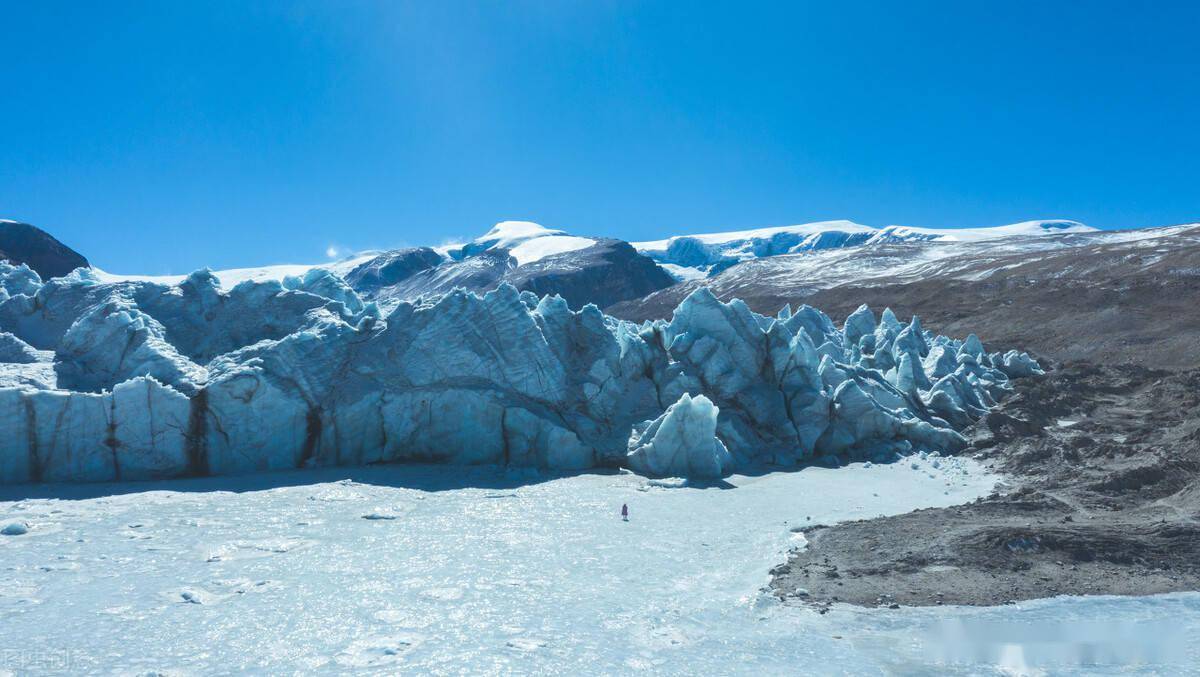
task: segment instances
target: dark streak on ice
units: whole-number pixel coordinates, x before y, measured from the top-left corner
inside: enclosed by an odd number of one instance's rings
[[[187,447],[188,473],[194,476],[205,476],[209,474],[209,470],[206,420],[208,409],[208,394],[207,389],[201,389],[190,399],[189,421],[186,441]]]

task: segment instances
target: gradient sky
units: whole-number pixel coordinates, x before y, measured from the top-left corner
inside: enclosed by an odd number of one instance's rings
[[[500,219],[527,219],[574,232],[639,240],[677,234],[845,218],[872,225],[984,226],[1038,218],[1072,218],[1106,229],[1200,221],[1200,3],[1022,2],[464,2],[337,2],[6,2],[0,8],[5,44],[0,66],[0,216],[38,224],[112,273],[183,273],[196,268],[321,261],[331,246],[345,250],[437,243],[479,235]]]

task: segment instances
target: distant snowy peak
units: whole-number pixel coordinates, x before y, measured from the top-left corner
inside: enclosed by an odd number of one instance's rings
[[[1042,236],[1052,234],[1089,232],[1097,230],[1072,220],[1040,220],[987,228],[955,228],[941,229],[899,226],[895,225],[877,228],[843,220],[836,220],[796,225],[726,232],[676,236],[661,240],[632,243],[638,251],[656,260],[678,279],[687,279],[718,272],[743,260],[812,251],[908,242],[969,242],[1003,238]]]
[[[526,221],[502,221],[481,236],[469,242],[385,252],[344,275],[351,287],[371,300],[387,304],[424,297],[433,298],[459,288],[482,293],[507,283],[522,291],[560,295],[576,308],[591,302],[604,307],[620,301],[637,298],[674,284],[674,279],[649,258],[639,254],[628,242],[607,238],[581,237]]]
[[[221,288],[230,289],[240,283],[248,281],[253,282],[282,281],[290,277],[301,277],[316,269],[328,270],[340,276],[345,276],[353,270],[379,256],[379,252],[362,252],[336,261],[314,264],[279,264],[256,267],[210,271],[217,280]],[[104,283],[129,282],[149,282],[161,284],[179,284],[188,278],[187,274],[160,275],[116,274],[93,267],[93,271],[97,280]]]
[[[230,291],[242,282],[280,282],[284,289],[318,269],[332,273],[365,299],[390,305],[404,300],[439,297],[458,288],[483,293],[507,282],[521,291],[560,295],[576,308],[591,302],[603,307],[625,300],[641,297],[674,284],[674,278],[626,242],[609,238],[580,237],[529,222],[505,220],[470,242],[447,244],[436,247],[414,247],[361,253],[343,259],[315,265],[289,264],[208,272],[223,290]],[[187,275],[152,276],[112,274],[95,268],[89,273],[96,282],[181,284]]]
[[[957,228],[941,229],[898,226],[888,226],[879,230],[872,241],[894,241],[933,240],[945,242],[957,241],[977,241],[1000,238],[1028,236],[1038,236],[1073,233],[1093,232],[1097,229],[1075,221],[1065,220],[1036,220],[1000,226],[979,228]]]
[[[474,241],[478,243],[491,243],[496,247],[511,248],[529,240],[543,237],[566,235],[565,231],[547,228],[539,224],[525,221],[502,221],[493,226],[486,234]]]
[[[533,263],[549,256],[580,250],[593,246],[598,241],[591,238],[572,236],[561,230],[550,229],[536,223],[524,221],[504,221],[497,224],[483,236],[463,246],[446,250],[447,255],[457,260],[461,260],[487,251],[500,250],[507,250],[519,266]]]
[[[598,243],[598,239],[568,235],[565,231],[547,228],[536,223],[520,221],[504,221],[498,223],[482,236],[466,244],[452,244],[431,248],[423,247],[383,251],[364,251],[334,261],[312,264],[279,264],[256,267],[213,271],[223,288],[229,289],[243,281],[281,281],[290,276],[302,276],[311,270],[319,268],[326,269],[343,277],[351,276],[355,271],[366,266],[390,264],[392,268],[435,267],[444,260],[461,261],[489,252],[496,254],[505,251],[521,266],[539,261],[550,256],[589,248]],[[125,275],[94,269],[101,282],[152,282],[175,285],[185,279],[187,275]]]
[[[769,227],[748,230],[675,236],[662,240],[632,243],[638,250],[658,250],[665,249],[674,241],[686,238],[713,245],[724,245],[756,240],[768,240],[783,235],[818,236],[824,233],[863,234],[874,234],[878,229],[845,220],[835,220],[787,226]]]

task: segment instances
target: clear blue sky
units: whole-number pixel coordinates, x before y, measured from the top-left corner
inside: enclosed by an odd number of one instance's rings
[[[323,259],[329,245],[355,249],[434,243],[480,234],[499,219],[527,219],[577,232],[638,240],[679,233],[846,218],[873,225],[980,226],[1037,218],[1071,218],[1108,228],[1200,221],[1200,3],[1020,2],[521,2],[331,2],[6,2],[0,8],[5,43],[0,68],[0,215],[44,227],[109,271],[158,273]]]

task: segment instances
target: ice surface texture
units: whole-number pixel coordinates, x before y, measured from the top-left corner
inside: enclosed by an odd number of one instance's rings
[[[278,281],[245,281],[226,291],[207,270],[173,285],[144,281],[106,283],[84,269],[44,284],[25,269],[0,270],[0,285],[11,295],[0,304],[0,339],[6,370],[27,370],[29,378],[4,380],[0,398],[0,482],[95,481],[235,473],[299,467],[414,461],[572,469],[625,466],[646,474],[715,477],[758,464],[792,465],[816,457],[879,458],[918,449],[951,451],[966,443],[956,431],[979,417],[1009,389],[1008,379],[1041,371],[1024,353],[987,354],[977,337],[957,341],[925,332],[916,318],[904,325],[887,309],[879,317],[862,307],[839,330],[825,314],[806,306],[764,318],[736,299],[726,304],[701,288],[678,305],[671,319],[637,325],[606,316],[591,304],[573,312],[559,296],[537,297],[505,285],[482,296],[457,290],[434,300],[400,303],[385,314],[362,298],[336,274],[320,269]],[[57,383],[45,383],[50,359]]]

